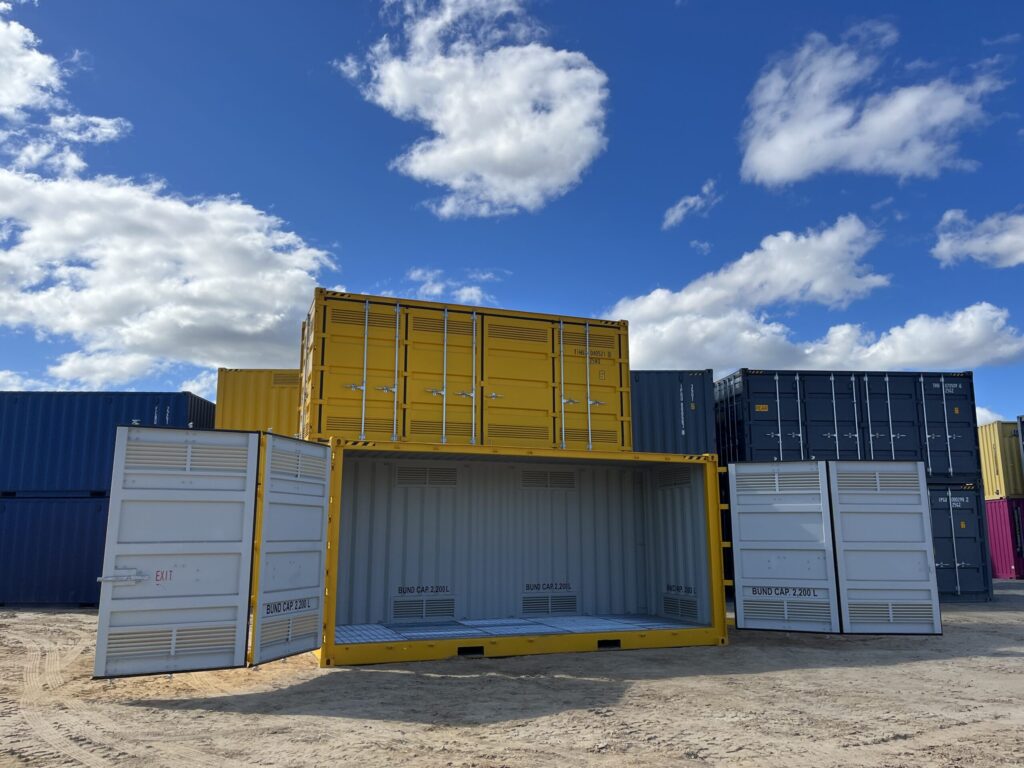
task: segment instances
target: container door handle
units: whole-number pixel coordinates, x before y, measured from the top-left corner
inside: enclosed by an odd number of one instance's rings
[[[446,393],[444,389],[428,388],[425,390],[433,396],[444,396]]]
[[[135,569],[128,569],[130,570],[115,571],[114,575],[97,577],[97,582],[103,583],[104,582],[116,583],[133,584],[150,579],[149,575],[141,574]]]
[[[503,395],[496,392],[491,392],[486,396],[490,399],[496,399],[504,397]]]
[[[456,393],[458,397],[472,398],[474,397],[474,393],[466,391],[461,391]]]

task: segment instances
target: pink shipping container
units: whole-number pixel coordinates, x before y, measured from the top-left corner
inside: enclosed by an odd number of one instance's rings
[[[988,524],[990,553],[991,557],[993,578],[1002,579],[1024,579],[1024,498],[1003,498],[986,501],[986,515]]]

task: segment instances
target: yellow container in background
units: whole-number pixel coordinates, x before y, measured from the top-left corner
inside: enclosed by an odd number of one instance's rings
[[[602,451],[630,450],[632,446],[627,323],[334,292],[318,288],[303,329],[302,350],[301,437],[309,440],[346,439],[458,445],[480,445]]]
[[[287,436],[294,436],[298,433],[299,421],[300,372],[296,369],[222,369],[218,369],[217,399],[215,418],[215,428],[250,431],[267,431]]]
[[[984,491],[986,499],[997,499],[1024,496],[1024,469],[1022,461],[1018,423],[1002,421],[983,425],[978,429]]]

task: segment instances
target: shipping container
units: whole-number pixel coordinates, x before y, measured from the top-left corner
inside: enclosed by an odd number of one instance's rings
[[[50,604],[95,605],[100,597],[97,579],[101,571],[108,502],[106,498],[46,498],[42,499],[0,498],[0,604]]]
[[[631,371],[632,425],[633,429],[632,442],[633,450],[647,452],[689,454],[717,453],[715,436],[714,382],[712,369],[675,371]]]
[[[464,655],[501,656],[555,652],[725,644],[727,638],[721,577],[717,465],[714,457],[457,446],[296,441],[276,435],[125,428],[118,433],[98,624],[96,676],[106,676],[240,666],[316,648],[322,666],[433,659]]]
[[[1010,497],[1024,497],[1024,470],[1022,466],[1021,444],[1017,422],[994,422],[979,427],[979,441],[983,482],[986,500]]]
[[[627,322],[576,318],[334,292],[317,289],[302,335],[301,437],[321,441],[333,438],[455,445],[493,445],[603,451],[631,449],[628,332]]]
[[[20,392],[0,392],[0,497],[106,497],[109,489],[116,426],[134,424],[210,429],[214,424],[214,404],[190,393],[84,392]]]
[[[718,448],[724,462],[732,463],[744,461],[867,460],[924,461],[929,480],[973,481],[980,472],[973,378],[971,373],[810,371],[772,371],[742,369],[715,383]]]
[[[251,431],[265,431],[294,437],[299,431],[299,409],[300,371],[296,369],[222,369],[218,370],[216,420],[216,429]]]
[[[932,532],[936,570],[940,595],[944,601],[984,601],[992,599],[992,579],[985,514],[985,505],[979,475],[973,483],[945,483],[929,482],[928,486],[932,516]]]
[[[993,579],[1024,579],[1024,498],[1005,498],[986,501],[986,515],[988,531],[988,537]]]

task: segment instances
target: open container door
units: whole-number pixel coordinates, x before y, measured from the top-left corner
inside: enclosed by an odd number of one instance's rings
[[[840,632],[826,468],[824,462],[769,462],[729,465],[730,505],[732,520],[732,539],[735,562],[736,625],[738,629],[766,629],[813,632]]]
[[[253,624],[248,659],[252,665],[320,648],[323,634],[323,606],[331,446],[267,434],[263,436],[252,587]]]
[[[836,556],[844,631],[848,633],[941,634],[941,625],[931,529],[931,516],[924,464],[920,462],[829,462]]]
[[[95,671],[97,677],[145,674],[243,666],[245,658],[259,437],[256,433],[122,427],[117,429],[100,600]]]

